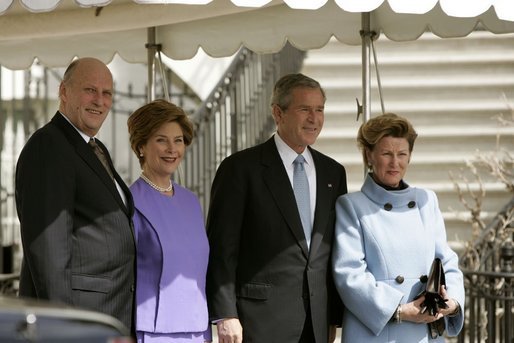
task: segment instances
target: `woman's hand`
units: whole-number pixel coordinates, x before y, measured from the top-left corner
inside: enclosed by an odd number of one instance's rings
[[[422,304],[426,298],[422,295],[421,297],[409,303],[402,304],[401,313],[400,317],[402,321],[408,321],[416,323],[430,323],[435,321],[443,317],[443,315],[440,310],[435,316],[430,315],[428,311],[421,313],[422,309]]]
[[[439,313],[443,315],[443,316],[454,315],[459,312],[458,311],[459,307],[460,307],[458,303],[455,299],[449,299],[447,294],[446,289],[443,285],[440,290],[440,293],[443,299],[445,299],[448,306],[448,308],[444,309],[439,309]]]
[[[442,298],[446,300],[448,307],[444,309],[440,308],[435,316],[430,315],[428,311],[421,313],[423,307],[422,304],[426,298],[423,296],[409,303],[402,305],[401,314],[401,321],[408,321],[418,323],[430,323],[435,321],[445,316],[453,315],[457,313],[460,306],[456,300],[448,298],[448,295],[444,286],[442,286],[440,292]]]

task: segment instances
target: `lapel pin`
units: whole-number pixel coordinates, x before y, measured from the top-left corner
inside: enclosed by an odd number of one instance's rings
[[[332,184],[329,183],[328,186],[328,188],[332,188]]]

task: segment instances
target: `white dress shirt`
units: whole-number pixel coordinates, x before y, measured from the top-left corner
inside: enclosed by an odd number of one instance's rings
[[[305,158],[304,168],[309,182],[310,203],[311,217],[311,226],[313,226],[316,201],[316,171],[313,159],[311,153],[307,147],[301,155]],[[292,188],[293,187],[294,161],[299,154],[289,147],[277,133],[275,133],[274,138],[276,146],[285,168]]]

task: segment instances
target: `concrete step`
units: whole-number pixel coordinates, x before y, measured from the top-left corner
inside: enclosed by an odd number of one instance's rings
[[[470,101],[473,103],[498,101],[499,105],[503,105],[507,104],[511,106],[514,100],[514,83],[497,84],[484,82],[473,85],[466,85],[461,82],[449,82],[445,84],[432,84],[431,87],[420,85],[401,83],[391,83],[383,82],[382,97],[387,111],[396,111],[396,108],[391,104],[402,102],[409,104],[414,108],[416,103],[420,102],[424,103],[431,102],[437,107],[437,102],[455,102],[460,104]],[[362,81],[356,80],[354,85],[331,85],[327,82],[323,82],[328,102],[333,100],[337,103],[343,101],[351,105],[355,105],[355,100],[357,97],[362,105],[362,92],[360,86]],[[372,101],[372,106],[379,110],[380,98],[377,88],[372,88],[370,94]]]
[[[384,35],[374,42],[376,52],[379,62],[383,59],[382,56],[395,56],[397,60],[401,60],[405,61],[412,60],[419,61],[419,63],[425,63],[449,57],[454,61],[464,63],[486,61],[504,60],[509,57],[502,54],[504,51],[514,51],[514,34],[507,34],[495,35],[488,32],[476,31],[464,38],[446,39],[442,39],[429,33],[423,34],[416,41],[400,42],[390,41]],[[351,56],[361,53],[361,47],[342,44],[336,39],[332,38],[327,45],[320,49],[316,49],[308,51],[308,59],[304,64],[317,63],[320,61],[328,61],[332,58]],[[467,58],[468,54],[473,57]],[[435,60],[432,56],[436,56]]]
[[[411,162],[406,174],[406,180],[414,184],[421,182],[433,184],[438,183],[444,184],[451,181],[450,172],[452,172],[454,176],[458,176],[463,169],[471,182],[476,182],[467,172],[465,163],[460,161],[448,161],[445,163],[436,163],[426,159],[419,162]],[[351,163],[348,159],[331,156],[345,166],[348,176],[348,181],[353,182],[362,180],[362,176],[364,173],[364,169],[360,157],[353,159],[359,161],[355,163]],[[486,183],[490,183],[498,180],[494,176],[489,174],[484,170],[484,172],[480,174],[481,180]]]
[[[421,163],[425,160],[430,163],[464,163],[478,154],[476,153],[489,154],[497,150],[498,135],[500,135],[500,147],[507,149],[514,147],[514,127],[462,127],[452,126],[440,127],[417,127],[418,137],[415,143],[411,163]],[[340,128],[325,126],[317,140],[315,147],[328,155],[347,154],[351,157],[357,155],[360,159],[361,154],[357,147],[356,139],[359,123],[354,123],[352,127]]]
[[[424,70],[436,66],[445,70],[452,71],[448,68],[452,66],[457,70],[468,68],[477,65],[486,67],[478,72],[482,73],[494,71],[494,67],[501,65],[507,66],[511,63],[510,52],[514,52],[514,35],[511,35],[510,39],[504,42],[505,46],[496,46],[490,49],[486,46],[481,47],[479,51],[475,50],[451,49],[427,49],[420,51],[417,46],[413,47],[409,53],[395,49],[376,49],[377,60],[380,68],[392,68],[404,66],[415,66],[420,70]],[[331,68],[346,68],[350,70],[356,67],[360,69],[362,64],[360,47],[348,47],[343,44],[330,42],[330,44],[319,50],[312,50],[307,53],[308,59],[304,63],[304,71],[314,70],[324,72]],[[375,70],[375,60],[372,54],[370,61],[373,73]],[[419,41],[418,44],[425,44]],[[417,50],[413,54],[413,50]]]
[[[510,105],[506,100],[498,97],[498,100],[471,101],[468,103],[458,103],[453,100],[436,102],[430,101],[407,102],[400,99],[386,102],[386,110],[400,114],[408,118],[416,129],[421,126],[449,126],[462,127],[469,126],[476,127],[478,126],[491,128],[498,127],[498,123],[497,116],[502,115],[509,118],[511,112]],[[324,130],[327,128],[344,128],[354,124],[358,127],[362,122],[362,120],[356,121],[356,115],[357,111],[355,98],[353,102],[349,101],[344,102],[336,100],[327,104],[325,108],[325,121]],[[371,108],[380,108],[379,102],[375,102]]]

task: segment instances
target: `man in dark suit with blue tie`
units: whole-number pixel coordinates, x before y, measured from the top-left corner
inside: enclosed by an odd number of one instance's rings
[[[82,58],[71,63],[65,73],[59,89],[60,107],[52,120],[32,135],[21,152],[17,165],[16,176],[16,203],[20,222],[24,256],[20,278],[19,296],[54,301],[101,312],[114,316],[128,327],[132,328],[134,295],[135,243],[132,225],[133,203],[129,190],[114,168],[107,149],[95,137],[111,108],[113,93],[113,81],[111,73],[104,63],[94,58]],[[105,167],[88,141],[96,142],[107,163]]]
[[[342,308],[333,284],[330,266],[330,261],[335,219],[334,205],[337,197],[347,192],[345,171],[342,165],[312,148],[323,126],[325,94],[318,82],[299,73],[283,76],[275,85],[272,98],[272,112],[278,132],[264,143],[229,156],[219,166],[212,187],[207,227],[211,250],[207,279],[207,288],[210,317],[217,326],[220,343],[261,342],[272,343],[325,343],[335,339],[335,325],[340,323]]]

